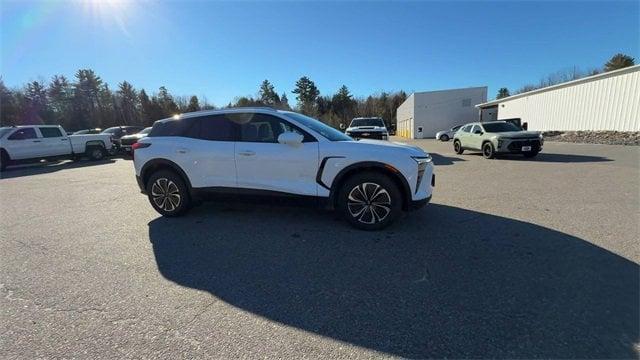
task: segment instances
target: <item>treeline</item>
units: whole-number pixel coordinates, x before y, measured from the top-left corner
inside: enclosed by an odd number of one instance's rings
[[[72,81],[62,75],[53,76],[49,82],[33,81],[20,88],[8,89],[0,78],[0,126],[32,124],[60,124],[69,131],[90,128],[104,128],[120,125],[150,126],[154,121],[180,113],[217,108],[205,99],[194,96],[173,96],[165,86],[150,94],[144,89],[137,90],[130,82],[123,81],[113,90],[91,69],[81,69],[76,72]],[[337,128],[342,124],[347,125],[354,116],[380,116],[390,125],[395,122],[396,108],[408,97],[404,91],[393,93],[383,92],[363,98],[355,98],[346,86],[342,86],[334,95],[321,95],[314,82],[304,75],[296,83],[293,92],[297,101],[292,108],[284,91],[280,96],[268,79],[263,81],[256,96],[238,97],[226,107],[268,106],[280,109],[295,110],[320,119],[326,123]]]
[[[615,55],[610,59],[601,67],[583,70],[575,66],[570,69],[561,70],[550,74],[540,79],[537,84],[531,83],[523,86],[512,93],[506,88],[500,88],[496,97],[496,99],[500,99],[512,95],[523,93],[578,79],[631,66],[635,65],[635,58],[620,53]]]

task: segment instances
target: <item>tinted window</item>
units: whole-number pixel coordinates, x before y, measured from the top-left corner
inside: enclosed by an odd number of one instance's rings
[[[482,131],[480,127],[478,125],[474,125],[471,132],[474,133],[478,133]]]
[[[193,119],[168,119],[166,120],[160,120],[155,122],[148,136],[150,137],[183,136],[188,136],[187,132],[191,126],[194,122]]]
[[[461,130],[463,132],[468,132],[466,133],[470,132],[470,130],[472,126],[473,125],[466,125],[468,126],[464,126]]]
[[[121,137],[123,134],[123,130],[119,127],[110,127],[112,128],[108,128],[103,131],[101,133],[114,135],[114,137]]]
[[[504,123],[498,122],[500,123],[487,123],[483,124],[483,126],[487,132],[495,133],[498,132],[503,132],[520,131],[522,130],[515,125],[511,123]]]
[[[62,137],[62,134],[59,128],[51,127],[41,127],[39,128],[41,133],[44,138],[58,137]]]
[[[458,131],[456,130],[460,129],[461,126],[456,126],[451,129],[453,131]]]
[[[201,117],[194,121],[194,125],[186,136],[213,141],[235,141],[239,132],[239,125],[227,117],[223,114],[215,115]]]
[[[9,136],[8,140],[17,140],[32,139],[37,138],[37,136],[34,128],[21,128],[23,129],[19,129]]]

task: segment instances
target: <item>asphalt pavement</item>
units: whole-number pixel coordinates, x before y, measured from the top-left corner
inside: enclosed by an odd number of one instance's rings
[[[301,207],[208,202],[181,218],[159,218],[136,186],[131,160],[118,159],[99,162],[80,161],[20,166],[1,173],[0,187],[0,358],[72,357],[81,358],[360,358],[383,357],[424,358],[639,358],[640,312],[640,147],[548,143],[535,160],[512,156],[489,161],[474,153],[454,154],[450,143],[416,139],[411,142],[432,152],[436,166],[437,185],[431,205],[407,214],[391,227],[381,232],[359,232],[329,212]]]

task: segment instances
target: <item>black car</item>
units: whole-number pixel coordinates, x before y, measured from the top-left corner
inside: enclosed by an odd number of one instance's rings
[[[101,132],[104,134],[110,134],[112,142],[115,145],[112,147],[114,150],[114,154],[120,151],[121,147],[121,143],[120,140],[123,136],[135,134],[139,132],[145,128],[138,126],[117,126],[115,127],[111,127],[106,129]]]
[[[120,138],[120,146],[123,151],[130,153],[131,151],[132,145],[138,141],[140,139],[147,136],[151,130],[152,128],[153,127],[148,127],[135,134],[127,135],[126,135]]]

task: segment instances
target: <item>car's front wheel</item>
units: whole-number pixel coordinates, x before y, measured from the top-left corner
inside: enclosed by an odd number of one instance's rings
[[[488,159],[491,159],[495,157],[495,151],[492,143],[490,142],[485,142],[487,143],[483,144],[482,149],[483,156]]]
[[[338,201],[338,208],[344,218],[354,227],[365,230],[379,230],[385,228],[398,218],[401,212],[402,204],[402,199],[400,191],[392,179],[383,174],[374,172],[365,172],[351,177],[344,183],[340,191]]]
[[[171,171],[165,170],[161,170],[151,175],[147,183],[146,189],[150,203],[155,210],[162,215],[168,217],[173,217],[182,215],[189,209],[190,199],[189,193],[184,181],[179,175]]]
[[[454,143],[454,150],[456,154],[463,154],[464,150],[461,145],[461,142],[459,140],[455,140]]]

